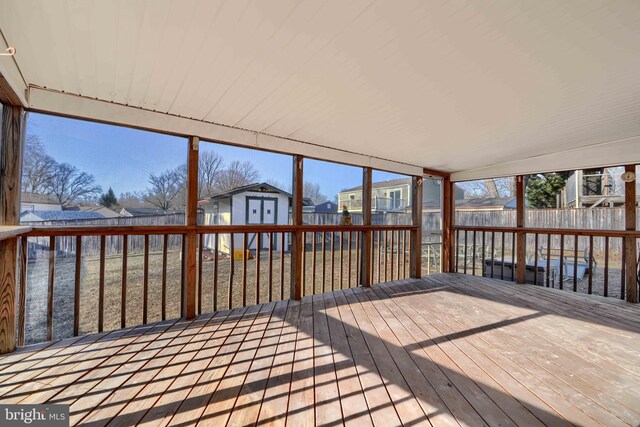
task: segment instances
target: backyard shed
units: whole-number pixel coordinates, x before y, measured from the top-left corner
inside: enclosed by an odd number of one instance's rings
[[[204,210],[204,225],[285,225],[289,223],[289,210],[291,194],[266,183],[255,183],[235,188],[215,195],[199,203],[199,207]],[[228,235],[220,234],[218,244],[218,250],[223,253],[231,253],[231,243]],[[247,248],[251,250],[256,250],[257,235],[249,232]],[[243,248],[243,235],[235,234],[233,244],[234,248]],[[213,236],[206,236],[204,246],[208,249],[214,249],[215,241]],[[262,249],[269,248],[268,236],[265,232],[262,237]],[[280,242],[274,239],[272,248],[280,251]],[[285,250],[288,246],[288,236],[285,236]]]

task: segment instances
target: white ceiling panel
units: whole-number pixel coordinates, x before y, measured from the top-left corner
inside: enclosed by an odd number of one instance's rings
[[[15,65],[28,85],[255,132],[271,136],[397,162],[459,173],[460,178],[514,172],[514,168],[540,170],[551,163],[555,152],[573,153],[576,168],[593,161],[596,150],[606,164],[624,153],[628,162],[640,162],[640,146],[633,150],[640,134],[640,2],[636,0],[552,0],[535,2],[526,0],[400,0],[317,1],[313,0],[113,0],[0,0],[0,28],[8,43],[18,50],[14,60],[0,59],[0,71],[21,85]],[[605,143],[607,150],[592,149]]]

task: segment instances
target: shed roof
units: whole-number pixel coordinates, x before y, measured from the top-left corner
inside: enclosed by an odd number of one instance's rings
[[[34,211],[26,211],[21,214],[21,218],[28,218],[33,217],[40,218],[41,221],[70,220],[87,219],[100,219],[105,218],[103,215],[97,212],[92,212],[72,210],[38,210]],[[33,221],[30,219],[25,219],[28,221]]]

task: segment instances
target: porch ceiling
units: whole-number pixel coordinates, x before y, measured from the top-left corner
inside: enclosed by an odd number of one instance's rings
[[[635,0],[607,1],[423,1],[198,1],[194,0],[166,1],[7,0],[0,2],[0,49],[9,45],[18,49],[14,59],[0,57],[0,72],[31,108],[137,125],[178,133],[195,133],[237,143],[306,154],[407,172],[417,171],[409,165],[452,171],[456,179],[640,161],[640,2]],[[323,147],[349,151],[339,155]],[[126,105],[150,111],[135,113]],[[378,163],[376,158],[394,161]]]

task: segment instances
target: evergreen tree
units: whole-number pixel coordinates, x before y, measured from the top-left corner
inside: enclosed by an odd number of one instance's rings
[[[558,173],[547,173],[534,175],[527,177],[526,188],[526,196],[529,207],[541,209],[544,208],[557,208],[557,194],[565,187],[567,178],[570,176],[571,172],[560,172]]]
[[[111,187],[110,187],[107,192],[101,195],[99,200],[99,204],[108,208],[111,208],[117,205],[117,200],[115,195],[114,192]]]

